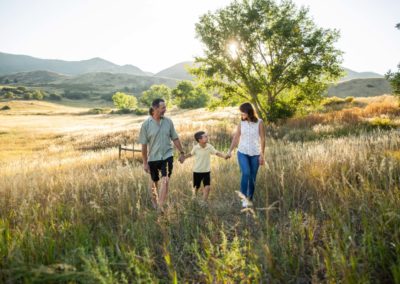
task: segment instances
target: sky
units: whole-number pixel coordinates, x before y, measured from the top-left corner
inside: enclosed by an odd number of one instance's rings
[[[195,25],[202,14],[227,6],[232,0],[75,0],[0,0],[0,52],[28,55],[45,59],[82,60],[99,57],[120,65],[131,64],[145,71],[156,73],[177,63],[190,60],[202,55],[202,45],[195,35]],[[309,7],[309,14],[319,27],[339,30],[341,35],[335,46],[343,51],[343,66],[359,72],[369,71],[385,74],[389,69],[397,70],[397,65],[400,61],[400,31],[394,27],[400,21],[400,0],[382,0],[378,1],[358,0],[292,0],[299,6]]]

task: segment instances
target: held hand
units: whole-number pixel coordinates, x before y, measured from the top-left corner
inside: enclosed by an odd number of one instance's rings
[[[264,156],[260,155],[259,160],[259,165],[261,165],[261,166],[265,164],[265,161]]]
[[[150,173],[150,169],[148,163],[146,162],[147,163],[143,163],[143,166],[144,170],[146,173]]]
[[[179,158],[179,162],[182,163],[185,161],[185,156],[181,154]]]
[[[230,157],[232,156],[230,151],[228,151],[228,153],[226,155],[226,159],[232,158]]]

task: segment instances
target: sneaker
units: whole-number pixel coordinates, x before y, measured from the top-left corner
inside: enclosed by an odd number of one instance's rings
[[[252,207],[253,205],[252,201],[248,200],[247,201],[247,207]]]
[[[248,206],[248,201],[245,197],[243,200],[242,198],[242,206],[243,208],[247,208]]]

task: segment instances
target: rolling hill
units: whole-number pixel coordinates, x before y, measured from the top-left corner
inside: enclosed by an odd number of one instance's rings
[[[187,70],[187,68],[189,68],[193,66],[194,62],[190,61],[185,61],[187,62],[182,62],[174,65],[159,72],[155,74],[155,76],[168,78],[172,78],[180,80],[193,80],[194,78]]]
[[[334,96],[343,98],[351,96],[354,97],[366,97],[377,96],[385,94],[391,94],[392,92],[391,86],[387,80],[383,78],[367,78],[365,79],[355,79],[341,82],[336,85],[331,86],[328,90],[328,96]]]
[[[96,72],[125,73],[135,75],[143,75],[147,76],[148,74],[137,67],[132,65],[125,65],[121,66],[105,60],[101,58],[93,58],[88,60],[76,61],[68,61],[53,59],[41,59],[24,55],[17,55],[0,52],[0,75],[41,70],[58,73],[69,75],[76,75],[85,73]]]

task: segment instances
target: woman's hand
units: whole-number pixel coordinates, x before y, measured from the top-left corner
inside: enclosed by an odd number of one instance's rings
[[[259,158],[259,165],[261,165],[261,166],[265,164],[265,160],[263,155],[260,155]]]

